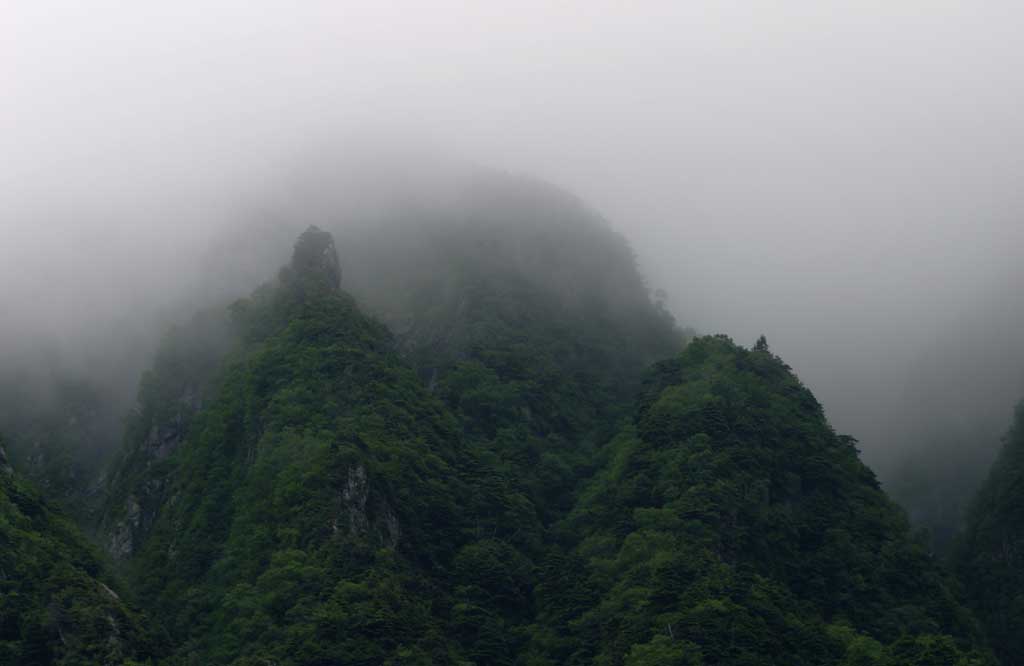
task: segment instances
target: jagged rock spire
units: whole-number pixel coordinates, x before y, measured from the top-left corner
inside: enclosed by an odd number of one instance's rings
[[[313,225],[300,235],[295,245],[290,267],[294,274],[301,282],[322,285],[334,291],[340,289],[341,273],[337,251],[331,234]]]

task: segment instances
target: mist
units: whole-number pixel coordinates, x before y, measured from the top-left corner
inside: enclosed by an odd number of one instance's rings
[[[284,262],[297,225],[317,216],[302,190],[310,172],[345,176],[344,207],[353,224],[373,224],[391,198],[444,197],[444,174],[474,163],[542,179],[571,191],[631,241],[652,289],[663,289],[678,322],[704,332],[724,332],[749,346],[761,333],[816,394],[837,430],[857,437],[866,460],[886,479],[937,436],[961,428],[953,446],[988,465],[1015,402],[1024,396],[1024,351],[1015,336],[1024,322],[1022,250],[1024,246],[1024,126],[1019,119],[1024,90],[1020,3],[908,2],[807,3],[797,2],[581,3],[519,3],[515,5],[237,2],[121,3],[8,2],[0,29],[0,365],[9,372],[46,360],[102,379],[128,397],[164,329],[200,307],[244,294]],[[254,225],[277,230],[281,248],[246,248],[241,239]]]

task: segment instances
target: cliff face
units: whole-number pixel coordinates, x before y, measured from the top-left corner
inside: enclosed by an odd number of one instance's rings
[[[262,324],[270,327],[279,326],[288,315],[285,310],[339,293],[341,271],[332,235],[312,226],[297,239],[291,261],[279,273],[276,302],[268,305],[261,324],[255,324],[245,302],[238,302],[232,313],[214,310],[199,313],[185,326],[171,330],[164,339],[152,369],[145,374],[140,384],[138,407],[131,416],[126,433],[127,447],[120,461],[115,465],[101,527],[110,554],[120,561],[132,556],[151,530],[161,506],[168,498],[166,493],[174,465],[166,460],[187,440],[194,419],[211,396],[216,394],[222,364],[231,351],[243,344],[240,335],[263,335]]]
[[[131,556],[153,526],[160,505],[165,501],[171,458],[186,440],[196,416],[215,390],[221,364],[237,343],[226,312],[209,311],[199,313],[184,325],[170,330],[162,342],[151,369],[144,374],[140,382],[136,407],[126,420],[123,451],[108,474],[103,505],[100,510],[99,531],[104,544],[115,559],[122,560]]]

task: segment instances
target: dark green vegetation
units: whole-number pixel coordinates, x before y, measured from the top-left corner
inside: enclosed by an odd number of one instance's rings
[[[311,231],[297,247],[294,264],[282,271],[280,285],[263,289],[232,307],[233,326],[240,342],[230,354],[208,402],[185,418],[173,451],[162,457],[142,438],[114,485],[127,483],[132,492],[120,524],[132,531],[121,541],[132,580],[175,637],[181,663],[428,663],[446,660],[451,648],[439,613],[451,605],[441,574],[452,565],[469,527],[458,520],[472,505],[461,471],[467,462],[454,419],[397,357],[388,330],[359,313],[351,298],[337,291],[333,278],[307,264],[304,250],[325,239]],[[171,370],[186,364],[170,363],[143,385],[157,394],[180,387]],[[145,396],[140,418],[150,421]],[[333,254],[333,246],[323,245],[312,249]]]
[[[152,656],[153,665],[486,664],[972,666],[994,664],[972,614],[959,603],[957,588],[860,461],[853,440],[833,433],[815,399],[761,340],[749,352],[723,337],[688,338],[649,296],[627,243],[574,200],[553,189],[490,175],[476,183],[457,214],[419,226],[384,226],[374,235],[350,234],[340,262],[331,234],[312,227],[299,238],[291,261],[274,280],[227,308],[209,308],[168,334],[139,386],[137,407],[126,421],[123,452],[109,474],[98,533],[166,644],[134,631],[136,615],[120,606],[109,612],[120,633],[110,664]],[[98,559],[75,555],[82,581],[30,573],[15,579],[36,598],[73,599],[91,609],[76,616],[97,632],[105,615],[82,591],[104,573]],[[39,625],[62,630],[34,636],[56,656],[70,633],[52,604],[33,606]],[[64,559],[49,554],[34,558],[45,568]],[[67,520],[47,508],[51,523],[70,530]]]
[[[645,384],[631,421],[604,450],[605,466],[587,487],[561,529],[578,543],[552,582],[551,600],[541,610],[542,641],[552,649],[552,663],[655,664],[989,664],[971,615],[957,603],[951,580],[910,535],[905,518],[879,488],[873,474],[859,461],[852,439],[834,434],[825,420],[820,406],[762,340],[749,352],[723,337],[704,337],[693,341],[679,358],[657,364]]]
[[[158,631],[112,589],[118,587],[104,569],[102,561],[68,517],[45,501],[24,481],[16,477],[8,463],[0,440],[0,665],[35,665],[50,664],[86,666],[141,663],[162,653],[167,647]]]
[[[1003,448],[985,484],[975,499],[969,514],[968,525],[956,549],[956,567],[967,591],[970,604],[987,629],[993,647],[1005,666],[1017,666],[1024,663],[1024,402],[1016,407],[1014,423],[1005,438]]]
[[[646,366],[679,350],[684,340],[667,311],[652,304],[628,243],[566,194],[530,181],[506,181],[487,174],[476,182],[461,217],[451,224],[438,224],[425,231],[404,231],[398,254],[412,270],[395,265],[372,281],[356,273],[354,291],[397,332],[403,354],[458,417],[464,434],[477,448],[498,456],[547,524],[570,507],[575,486],[592,472],[596,449],[614,433],[618,419],[626,414]],[[387,245],[363,244],[378,266],[397,261],[386,256],[395,251],[397,238],[384,236]],[[409,247],[410,238],[427,248]]]
[[[300,240],[291,263],[277,281],[232,306],[226,336],[211,314],[170,335],[140,390],[140,408],[129,423],[127,454],[114,474],[105,528],[113,554],[125,560],[130,577],[181,645],[179,659],[228,664],[272,658],[280,663],[511,663],[534,614],[531,588],[546,551],[545,526],[571,503],[571,494],[639,379],[646,360],[681,345],[668,315],[650,305],[643,285],[635,275],[628,295],[647,308],[646,318],[632,317],[625,297],[596,290],[574,305],[521,278],[511,265],[493,275],[501,252],[478,258],[423,285],[452,292],[436,309],[409,312],[416,329],[400,341],[360,312],[350,297],[337,290],[337,265],[329,235],[310,229]],[[607,248],[585,268],[593,273],[633,262],[623,239],[595,226],[589,229]],[[557,261],[573,251],[565,237],[559,243],[531,243]],[[470,251],[478,237],[446,235],[445,252]],[[195,344],[202,339],[233,339],[232,351]]]

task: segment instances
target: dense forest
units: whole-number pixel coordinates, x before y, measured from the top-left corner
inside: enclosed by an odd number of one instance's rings
[[[546,626],[561,626],[588,663],[670,664],[977,664],[988,663],[977,628],[969,613],[957,602],[954,583],[911,536],[905,518],[879,488],[873,474],[858,460],[854,439],[833,433],[813,396],[770,351],[763,337],[749,352],[722,336],[695,339],[679,357],[657,364],[648,375],[630,422],[607,446],[605,468],[589,483],[562,528],[579,543],[573,552],[578,588],[594,591],[590,604],[551,615]]]
[[[1024,532],[1024,403],[1020,403],[1016,409],[1014,421],[1004,440],[1003,448],[986,482],[975,498],[969,513],[967,527],[956,546],[955,564],[968,596],[968,602],[987,627],[993,648],[1006,666],[1024,665]]]
[[[71,666],[89,666],[95,664],[143,664],[166,651],[167,643],[159,625],[149,620],[123,596],[124,592],[105,562],[67,515],[47,501],[9,466],[4,444],[0,439],[0,663],[13,666],[17,664],[56,664]]]
[[[0,664],[299,665],[360,664],[993,666],[1021,664],[1022,583],[1024,407],[947,566],[861,460],[854,438],[833,431],[819,402],[761,337],[748,350],[724,336],[700,336],[676,323],[649,291],[627,242],[579,201],[547,184],[486,172],[474,179],[454,210],[418,207],[362,228],[347,227],[324,213],[293,242],[291,260],[275,273],[262,259],[294,220],[247,244],[266,280],[226,305],[208,302],[165,334],[139,383],[134,407],[123,416],[103,388],[71,376],[32,412],[18,409],[19,377],[4,377],[0,423],[13,445],[0,454]],[[241,245],[220,267],[223,274],[244,275]]]

